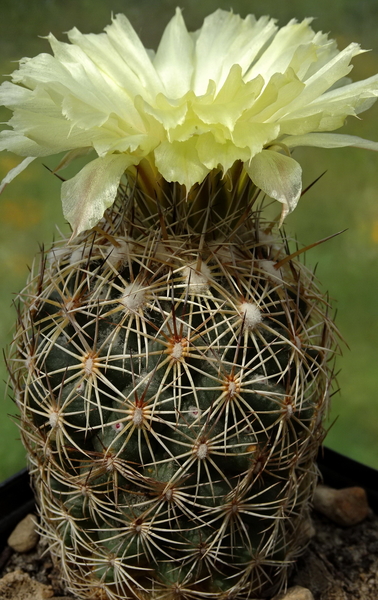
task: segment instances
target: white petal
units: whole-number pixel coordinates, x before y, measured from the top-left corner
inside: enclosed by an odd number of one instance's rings
[[[3,179],[0,185],[0,193],[3,193],[2,192],[6,186],[8,184],[18,175],[34,160],[35,160],[35,157],[29,157],[24,159],[21,163],[9,171],[5,177]]]
[[[247,70],[257,54],[277,29],[274,20],[263,17],[257,21],[253,15],[248,15],[244,20],[230,11],[218,10],[205,18],[202,28],[197,34],[195,54],[195,72],[193,84],[193,88],[196,94],[200,95],[205,93],[209,80],[215,81],[218,89],[222,86],[233,64],[239,64],[242,68],[243,73]]]
[[[170,182],[175,181],[185,186],[187,191],[196,183],[201,183],[210,170],[200,161],[196,146],[197,140],[197,136],[193,136],[186,141],[182,142],[175,141],[173,142],[163,142],[155,151],[155,162],[158,169],[166,181]]]
[[[313,71],[312,70],[315,64],[320,69],[319,60],[319,55],[324,48],[320,48],[316,42],[317,36],[316,34],[309,43],[301,44],[295,50],[288,67],[294,71],[299,80],[303,81],[311,75]],[[329,47],[329,43],[325,36],[324,42],[323,40],[324,36],[322,36],[319,43]],[[331,58],[328,54],[328,60]]]
[[[6,81],[1,84],[0,89],[0,104],[9,108],[14,108],[14,107],[22,105],[30,99],[32,95],[32,91],[28,89],[19,86],[11,83],[11,82]]]
[[[158,121],[163,124],[164,128],[168,130],[182,124],[188,111],[187,102],[177,103],[171,104],[163,94],[159,94],[155,100],[154,105],[149,104],[140,97],[136,97],[136,105],[140,113],[148,114]]]
[[[287,147],[291,148],[299,146],[309,146],[329,148],[347,147],[349,146],[378,151],[378,142],[368,140],[355,136],[341,134],[327,133],[309,133],[304,135],[292,136],[284,138],[283,142]]]
[[[275,73],[267,84],[264,90],[257,100],[246,113],[249,117],[253,117],[262,122],[271,120],[278,121],[278,116],[282,110],[285,114],[293,99],[300,97],[305,87],[303,83],[299,81],[292,70],[288,69],[284,74],[279,73]]]
[[[296,117],[291,118],[291,115],[286,119],[279,120],[280,125],[280,129],[281,135],[285,134],[290,136],[307,134],[310,131],[319,131],[321,123],[324,117],[323,113],[319,112],[305,117],[306,118]],[[345,120],[345,116],[343,119]]]
[[[313,115],[320,115],[318,127],[314,128],[309,124],[307,131],[326,130],[332,130],[342,126],[345,119],[348,115],[356,115],[366,110],[372,106],[378,97],[378,76],[374,76],[365,80],[341,86],[323,94],[308,104],[305,103],[296,110],[294,105],[299,103],[295,102],[278,112],[276,118],[282,116],[281,122],[285,131],[290,132],[286,126],[286,122],[302,119],[304,123]],[[334,127],[331,121],[326,129],[326,119],[330,117],[338,118]]]
[[[80,63],[76,65],[73,57],[67,66],[52,55],[43,53],[31,59],[23,59],[20,63],[20,68],[11,75],[13,81],[34,90],[41,84],[44,89],[51,89],[53,97],[64,96],[67,92],[72,91],[81,96],[83,100],[89,97],[90,91],[85,95],[85,85],[83,86],[81,80],[83,73]],[[58,50],[62,47],[72,47],[67,44],[60,42],[51,35],[47,37],[51,45],[59,55]],[[76,73],[77,79],[72,75]],[[62,54],[67,54],[62,51]]]
[[[24,135],[16,131],[5,130],[0,133],[0,151],[7,150],[21,156],[32,156],[36,157],[41,156],[47,156],[51,154],[51,149],[44,150],[38,144],[24,136]]]
[[[5,106],[14,110],[20,109],[24,109],[34,113],[41,113],[51,117],[62,118],[61,112],[61,108],[55,104],[48,92],[41,86],[39,86],[34,90],[30,90],[20,86],[12,84],[8,82],[4,82],[0,87],[0,104]]]
[[[255,185],[269,196],[284,204],[284,214],[291,212],[295,209],[301,194],[302,186],[302,170],[299,164],[293,159],[275,151],[268,150],[264,150],[253,157],[250,162],[244,163],[244,167]]]
[[[106,209],[112,205],[115,199],[121,177],[127,168],[132,164],[136,164],[137,160],[133,157],[126,155],[116,154],[93,160],[84,167],[76,176],[62,184],[62,200],[64,216],[72,226],[74,236],[96,225],[102,217]]]
[[[161,40],[155,57],[153,63],[158,74],[165,88],[166,95],[170,98],[178,98],[188,92],[191,87],[191,80],[194,67],[194,43],[192,38],[188,32],[180,9],[177,8],[175,16],[171,20],[165,30]]]
[[[98,121],[100,125],[112,111],[122,115],[129,115],[129,119],[137,120],[137,114],[133,106],[132,99],[122,86],[113,80],[106,70],[99,68],[86,51],[87,44],[83,44],[84,48],[79,46],[60,42],[50,34],[48,38],[54,53],[54,60],[64,67],[69,76],[60,74],[59,81],[65,84],[66,89],[61,90],[63,97],[74,97],[79,104],[84,104],[89,112],[98,114]],[[101,46],[110,47],[114,55],[118,54],[105,37]],[[63,113],[75,122],[75,113],[65,112],[67,107],[63,106]],[[129,71],[133,76],[131,83],[134,84],[135,76],[125,65],[125,75]],[[76,37],[78,42],[82,42],[84,37],[77,32]],[[97,58],[96,54],[93,58]],[[124,80],[128,78],[124,76]]]
[[[288,107],[291,113],[298,109],[305,107],[318,98],[326,92],[339,80],[345,77],[352,69],[350,62],[352,58],[363,52],[358,44],[352,43],[347,47],[332,58],[313,75],[305,81],[306,86],[301,95],[291,103],[292,104]]]
[[[129,104],[134,96],[141,94],[148,98],[150,97],[149,88],[145,88],[137,73],[133,71],[131,67],[127,62],[127,57],[123,56],[121,47],[115,47],[106,33],[102,34],[82,34],[75,28],[68,32],[68,36],[71,42],[77,45],[90,57],[93,62],[102,72],[107,74],[120,89],[127,93],[123,94],[130,97],[125,108],[128,112],[129,108]]]
[[[259,94],[263,86],[263,82],[262,78],[257,78],[249,83],[244,83],[240,65],[233,65],[225,81],[213,101],[209,103],[207,98],[199,98],[197,102],[193,102],[192,107],[194,112],[204,123],[211,124],[215,127],[219,124],[224,125],[228,130],[232,132],[236,122],[246,110],[253,104],[255,99]]]
[[[303,110],[297,112],[302,115],[307,109],[307,114],[314,113],[320,110],[327,111],[333,115],[342,114],[346,115],[351,114],[356,115],[370,108],[374,103],[378,96],[378,74],[365,80],[360,81],[341,86],[325,93],[315,100],[307,107]]]
[[[303,76],[303,81],[306,81],[332,59],[339,54],[339,50],[337,46],[337,42],[332,39],[328,39],[328,35],[323,33],[319,31],[315,35],[313,40],[314,50],[316,54],[316,58],[315,62],[310,65],[307,70],[305,76]]]
[[[241,147],[248,147],[250,151],[250,158],[262,151],[264,146],[270,142],[274,141],[278,137],[280,130],[280,125],[273,123],[264,123],[239,121],[236,125],[232,137],[235,144]]]
[[[92,145],[94,140],[102,136],[104,132],[95,129],[90,131],[84,131],[78,128],[74,128],[70,122],[62,117],[58,118],[51,117],[42,113],[36,113],[29,111],[17,109],[8,124],[14,126],[15,132],[23,133],[25,137],[30,139],[37,144],[38,156],[43,155],[53,154],[81,147],[88,147]]]
[[[119,14],[112,20],[112,24],[106,27],[105,30],[111,43],[123,60],[138,77],[144,89],[155,95],[164,91],[161,81],[151,61],[150,57],[129,21],[123,14]]]
[[[109,113],[105,111],[100,111],[90,102],[84,102],[73,95],[66,95],[62,103],[62,114],[70,121],[72,125],[80,128],[86,130],[102,127],[108,119]]]
[[[246,161],[250,156],[250,150],[247,148],[239,148],[230,141],[228,141],[222,144],[215,141],[213,134],[211,132],[198,136],[198,140],[196,146],[200,161],[210,170],[216,168],[220,165],[224,173],[233,165],[236,160]]]
[[[60,42],[51,34],[47,37],[55,55],[42,54],[32,59],[21,61],[20,69],[12,75],[13,80],[33,89],[36,95],[41,87],[48,99],[52,98],[56,101],[55,111],[59,110],[61,118],[67,117],[75,124],[90,128],[92,124],[99,125],[105,122],[110,113],[114,112],[137,128],[144,126],[134,106],[133,99],[121,85],[117,84],[106,72],[97,67],[81,47]],[[149,88],[145,89],[137,76],[125,64],[124,73],[124,83],[131,79],[129,87],[137,92],[144,91],[147,97]],[[108,40],[106,45],[116,55],[116,51]],[[26,107],[34,111],[33,106]],[[77,37],[81,40],[79,32]]]
[[[315,35],[310,25],[312,19],[306,19],[299,23],[293,20],[279,30],[271,43],[263,53],[259,59],[246,74],[246,80],[252,79],[261,74],[267,82],[274,73],[284,73],[290,65],[296,51],[300,45],[307,44],[312,41]]]

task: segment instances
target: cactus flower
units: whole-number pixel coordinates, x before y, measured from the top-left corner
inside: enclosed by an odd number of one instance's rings
[[[352,84],[346,77],[352,69],[351,59],[364,51],[354,42],[339,52],[334,41],[321,32],[315,33],[310,26],[311,19],[291,22],[279,29],[274,19],[249,15],[244,19],[228,11],[218,10],[206,18],[198,32],[188,32],[181,12],[179,8],[165,30],[156,52],[145,48],[126,17],[119,13],[102,34],[82,34],[75,28],[68,32],[69,43],[60,42],[51,33],[48,37],[53,53],[22,59],[18,68],[0,88],[0,103],[13,110],[8,129],[1,133],[0,147],[27,158],[4,178],[2,186],[8,183],[36,157],[51,155],[64,151],[68,153],[60,166],[64,166],[78,155],[94,150],[94,158],[72,178],[62,184],[63,211],[76,233],[94,226],[114,200],[123,174],[146,158],[165,180],[182,184],[188,189],[201,182],[212,169],[220,169],[225,173],[237,161],[241,161],[252,182],[269,196],[283,203],[282,218],[296,207],[302,188],[301,166],[291,156],[291,148],[304,145],[326,147],[355,146],[378,150],[378,143],[354,136],[331,133],[343,125],[347,116],[354,116],[370,107],[378,95],[378,75]]]

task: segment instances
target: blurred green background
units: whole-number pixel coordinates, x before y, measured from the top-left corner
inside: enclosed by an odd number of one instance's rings
[[[337,323],[348,345],[338,360],[340,394],[334,395],[329,425],[333,424],[327,438],[327,445],[349,456],[378,468],[378,315],[377,306],[378,282],[378,153],[349,148],[334,150],[308,148],[296,150],[295,156],[303,166],[305,187],[325,170],[326,174],[301,201],[295,213],[287,218],[286,231],[306,245],[346,228],[346,233],[308,252],[306,263],[314,266],[318,263],[317,274],[331,297],[337,313]],[[0,0],[0,61],[3,75],[12,72],[17,66],[10,61],[49,50],[49,44],[42,38],[51,31],[60,39],[65,40],[64,32],[76,25],[83,33],[99,33],[110,20],[111,13],[125,12],[146,45],[155,48],[166,23],[173,14],[178,0]],[[56,226],[67,231],[60,209],[59,181],[46,170],[41,161],[36,161],[4,191],[0,199],[0,315],[0,345],[3,349],[10,342],[15,313],[11,305],[16,292],[21,289],[28,273],[28,268],[42,243],[48,246],[57,234]],[[291,18],[315,17],[313,28],[330,33],[338,42],[340,50],[353,40],[373,51],[356,58],[352,79],[366,78],[378,72],[378,1],[371,0],[319,0],[315,3],[304,0],[248,0],[181,0],[181,4],[189,30],[197,29],[206,15],[218,8],[230,9],[244,16],[249,13],[275,16],[283,26]],[[2,386],[0,408],[0,481],[25,465],[25,455],[18,438],[17,428],[7,415],[16,413],[6,385],[6,369],[1,365],[0,381]],[[343,131],[378,141],[378,104],[361,116],[363,120],[351,119]],[[4,153],[0,157],[0,179],[21,160],[17,157]],[[53,167],[58,162],[56,157],[42,162]],[[10,116],[4,108],[0,119],[5,122]]]

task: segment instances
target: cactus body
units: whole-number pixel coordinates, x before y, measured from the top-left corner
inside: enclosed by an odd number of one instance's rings
[[[282,588],[287,571],[304,545],[303,526],[317,476],[315,458],[324,434],[322,421],[328,402],[335,331],[312,274],[298,261],[290,257],[286,238],[270,234],[257,213],[248,214],[238,206],[214,220],[216,193],[207,206],[176,199],[173,185],[164,207],[154,213],[145,194],[135,204],[129,191],[125,191],[97,228],[72,242],[58,241],[33,269],[29,283],[20,296],[18,327],[8,360],[15,397],[20,409],[20,425],[41,516],[41,528],[70,588],[78,597],[99,599],[256,598]]]

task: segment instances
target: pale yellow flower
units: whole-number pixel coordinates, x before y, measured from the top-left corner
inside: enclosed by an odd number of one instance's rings
[[[68,151],[67,161],[92,149],[98,155],[74,177],[62,184],[63,210],[76,233],[95,225],[114,200],[121,178],[125,171],[145,159],[154,164],[165,180],[185,185],[187,189],[203,180],[212,169],[227,171],[238,159],[255,184],[271,197],[283,203],[283,216],[294,209],[301,194],[302,180],[300,165],[289,155],[292,148],[306,145],[327,147],[356,146],[378,150],[378,144],[353,136],[328,133],[342,126],[348,115],[356,115],[370,107],[378,95],[378,75],[353,84],[346,77],[351,69],[351,59],[364,51],[354,42],[340,52],[326,34],[313,32],[310,18],[299,23],[294,20],[280,30],[273,19],[249,15],[244,19],[230,12],[218,10],[206,18],[201,29],[193,33],[187,31],[181,12],[178,8],[175,15],[166,28],[156,53],[145,49],[125,15],[117,15],[101,35],[83,35],[75,28],[68,33],[70,44],[60,42],[52,35],[47,36],[54,54],[22,59],[18,70],[0,87],[0,102],[15,111],[8,124],[12,129],[1,132],[0,149],[7,149],[27,158],[3,180],[4,186],[36,157]]]

